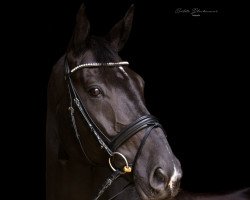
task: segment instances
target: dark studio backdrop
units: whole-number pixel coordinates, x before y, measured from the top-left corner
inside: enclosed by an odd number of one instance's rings
[[[121,1],[109,0],[105,1],[85,0],[92,33],[98,35],[104,35],[118,20],[122,18],[131,4],[135,3],[135,12],[134,21],[130,37],[125,47],[120,54],[123,59],[129,61],[132,68],[142,76],[146,82],[145,89],[145,97],[147,106],[150,112],[159,118],[161,123],[167,131],[169,143],[182,164],[184,174],[182,182],[182,188],[196,192],[211,192],[233,190],[250,186],[249,142],[248,137],[250,127],[249,120],[249,78],[245,64],[241,62],[243,55],[238,55],[242,45],[241,25],[226,6],[211,3],[202,5],[188,3],[157,1]],[[65,51],[73,30],[76,14],[82,1],[57,1],[48,3],[48,41],[47,65],[40,74],[42,87],[42,91],[39,97],[43,106],[40,106],[41,136],[45,130],[46,106],[46,94],[47,84],[52,67]],[[202,13],[198,16],[193,16],[189,13],[175,13],[178,8],[190,10],[197,7],[201,10],[217,10],[217,13]]]

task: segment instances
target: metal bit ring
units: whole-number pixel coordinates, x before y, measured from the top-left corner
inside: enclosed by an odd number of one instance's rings
[[[109,158],[109,164],[111,168],[113,171],[117,171],[118,170],[114,168],[111,162],[111,157],[115,155],[119,155],[125,162],[125,166],[123,168],[123,172],[126,173],[130,173],[132,170],[130,166],[129,167],[128,162],[125,156],[119,152],[113,152],[112,156]]]

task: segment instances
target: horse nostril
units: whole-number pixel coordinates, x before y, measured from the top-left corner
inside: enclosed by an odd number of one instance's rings
[[[158,183],[165,183],[166,182],[167,176],[163,170],[163,169],[159,167],[159,168],[156,169],[154,173],[154,177],[156,181],[157,180]]]

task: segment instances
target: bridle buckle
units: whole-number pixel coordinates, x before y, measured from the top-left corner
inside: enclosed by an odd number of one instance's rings
[[[124,174],[125,173],[129,173],[132,172],[132,168],[129,166],[124,166],[123,169]]]

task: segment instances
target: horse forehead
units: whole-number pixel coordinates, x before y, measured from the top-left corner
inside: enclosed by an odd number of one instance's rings
[[[84,54],[83,55],[83,59],[82,57],[83,62],[87,63],[94,62],[95,62],[95,57],[94,53],[90,50],[86,50]]]

